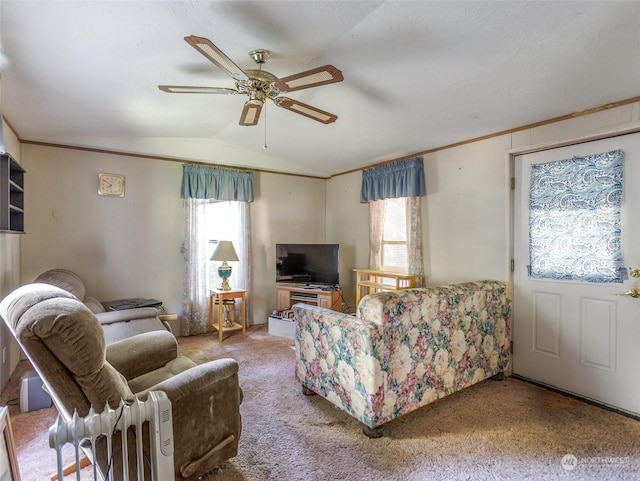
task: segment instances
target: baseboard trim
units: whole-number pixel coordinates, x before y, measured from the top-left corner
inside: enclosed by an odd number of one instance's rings
[[[586,403],[629,418],[640,421],[640,415],[628,411],[585,397],[575,394],[541,382],[516,374],[510,374],[512,378],[538,386],[548,390]]]

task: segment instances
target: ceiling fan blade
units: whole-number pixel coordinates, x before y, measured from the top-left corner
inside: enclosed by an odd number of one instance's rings
[[[263,104],[254,102],[250,101],[245,102],[243,110],[241,114],[239,125],[244,126],[253,126],[257,124],[259,119]]]
[[[217,47],[210,41],[208,39],[192,35],[185,37],[185,41],[188,43],[220,68],[224,70],[236,80],[249,80],[249,78],[243,70],[241,69],[231,60]]]
[[[160,85],[157,87],[164,92],[173,93],[188,93],[211,94],[222,94],[233,95],[238,93],[238,91],[234,89],[229,88],[207,87],[181,86]]]
[[[317,68],[282,78],[275,81],[274,85],[280,92],[289,92],[318,86],[342,81],[344,79],[341,71],[331,65],[326,65]]]
[[[308,117],[319,122],[326,124],[332,123],[336,121],[338,117],[335,115],[301,102],[285,97],[278,97],[273,101],[279,106],[294,112]]]

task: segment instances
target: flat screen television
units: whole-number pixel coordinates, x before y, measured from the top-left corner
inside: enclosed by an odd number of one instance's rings
[[[276,282],[284,282],[317,285],[339,285],[339,244],[276,244]]]

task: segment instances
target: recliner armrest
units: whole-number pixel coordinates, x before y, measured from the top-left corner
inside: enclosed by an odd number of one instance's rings
[[[166,392],[172,403],[184,398],[212,387],[224,380],[237,375],[239,369],[237,361],[231,358],[224,358],[206,362],[195,366],[151,387],[147,390],[160,390]],[[238,385],[236,378],[235,384]]]
[[[171,403],[173,426],[174,444],[182,449],[174,451],[175,472],[188,473],[188,479],[195,479],[209,472],[226,460],[236,455],[242,427],[239,407],[243,397],[238,378],[238,363],[233,359],[226,358],[211,361],[195,366],[136,394],[143,400],[151,389],[165,392]],[[186,479],[177,475],[175,479]]]
[[[177,358],[178,347],[176,338],[170,332],[163,330],[159,331],[153,331],[132,336],[113,343],[106,346],[106,360],[128,380],[162,367],[172,360]]]

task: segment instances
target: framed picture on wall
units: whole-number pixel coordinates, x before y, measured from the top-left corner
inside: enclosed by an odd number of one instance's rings
[[[15,450],[14,440],[9,417],[9,411],[5,405],[0,408],[0,430],[2,433],[0,440],[0,481],[20,481],[20,475]]]

